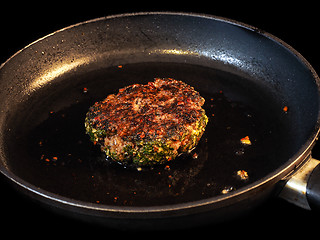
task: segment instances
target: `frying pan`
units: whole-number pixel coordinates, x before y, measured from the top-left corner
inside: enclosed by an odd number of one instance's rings
[[[319,172],[318,161],[311,158],[311,151],[319,133],[319,78],[311,66],[299,53],[277,38],[251,26],[231,20],[208,15],[160,12],[115,15],[84,22],[62,29],[38,40],[22,49],[0,66],[0,171],[17,189],[58,212],[113,227],[140,229],[150,229],[179,228],[223,221],[247,212],[262,204],[271,197],[279,194],[289,201],[295,202],[303,207],[317,209],[319,205]],[[90,105],[129,84],[150,82],[156,77],[173,77],[192,85],[206,100],[204,107],[209,118],[207,129],[198,146],[191,154],[181,156],[170,164],[141,170],[120,166],[105,158],[97,146],[92,145],[84,132],[84,117]],[[240,140],[248,135],[251,144],[243,144]],[[241,178],[239,171],[248,173],[248,177]],[[302,192],[296,191],[297,186],[302,186]]]

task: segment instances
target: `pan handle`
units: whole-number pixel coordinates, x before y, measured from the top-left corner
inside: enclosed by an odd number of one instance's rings
[[[308,202],[312,210],[315,209],[319,211],[320,211],[320,164],[318,164],[311,173],[308,180],[307,184],[306,195]]]
[[[309,160],[300,168],[290,176],[290,179],[286,183],[284,187],[280,193],[279,196],[287,201],[305,209],[311,210],[315,210],[320,211],[320,161],[315,159],[310,156]]]

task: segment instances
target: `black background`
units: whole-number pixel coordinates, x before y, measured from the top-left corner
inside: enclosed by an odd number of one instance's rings
[[[175,11],[205,13],[229,18],[255,26],[272,34],[286,42],[298,51],[309,61],[316,71],[320,74],[320,63],[319,28],[320,22],[317,11],[318,7],[314,1],[312,5],[306,1],[300,1],[292,5],[282,4],[278,2],[243,2],[235,4],[228,1],[223,3],[214,1],[187,1],[177,3],[155,2],[132,2],[120,1],[116,2],[108,1],[96,3],[92,1],[82,2],[59,2],[49,1],[38,2],[34,4],[29,2],[22,4],[18,2],[5,4],[1,7],[0,26],[0,63],[4,62],[13,54],[30,43],[52,32],[75,23],[95,18],[113,14],[146,11]],[[51,212],[13,190],[4,177],[0,175],[0,196],[1,228],[3,233],[34,235],[38,233],[44,237],[67,236],[78,237],[85,233],[101,237],[112,238],[124,235],[141,237],[146,236],[151,236],[152,233],[141,232],[136,234],[106,228],[68,218]],[[217,225],[211,225],[199,228],[181,230],[174,232],[157,232],[158,237],[174,237],[173,233],[183,234],[187,237],[189,233],[204,234],[210,233],[205,237],[234,237],[245,238],[249,236],[262,237],[275,237],[281,234],[293,236],[297,234],[313,234],[318,232],[317,226],[320,222],[320,217],[319,213],[303,210],[280,199],[276,198],[271,200],[251,213],[240,218]],[[313,150],[313,157],[320,159],[320,147],[319,142]]]

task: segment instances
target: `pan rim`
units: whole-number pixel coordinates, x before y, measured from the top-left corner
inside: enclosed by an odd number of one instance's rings
[[[320,109],[318,109],[318,115],[317,122],[313,131],[309,138],[294,156],[287,160],[286,163],[280,166],[275,170],[259,180],[245,186],[237,190],[231,192],[226,195],[221,195],[205,199],[183,203],[167,205],[141,207],[135,206],[121,206],[105,205],[81,201],[69,198],[52,193],[43,189],[39,189],[34,185],[27,182],[11,172],[2,163],[0,166],[0,172],[16,184],[37,196],[41,199],[46,199],[64,205],[87,210],[92,210],[99,212],[110,213],[112,217],[117,217],[119,213],[124,213],[126,217],[139,215],[142,216],[148,215],[148,217],[153,214],[168,212],[180,212],[187,209],[198,209],[207,206],[212,206],[230,199],[239,198],[244,195],[244,193],[253,191],[268,183],[274,183],[286,177],[299,165],[306,161],[311,153],[311,150],[317,139],[320,129]],[[234,25],[251,30],[278,43],[283,47],[287,49],[299,59],[311,72],[318,88],[319,93],[320,80],[317,74],[309,62],[297,51],[285,42],[269,33],[247,24],[234,20],[213,15],[197,13],[171,12],[137,12],[135,13],[126,13],[107,16],[93,19],[74,24],[58,30],[34,41],[18,51],[0,65],[0,70],[13,58],[24,50],[40,41],[58,33],[82,25],[95,22],[104,21],[110,19],[135,16],[158,15],[191,16],[189,17],[205,18],[216,21],[219,21]]]

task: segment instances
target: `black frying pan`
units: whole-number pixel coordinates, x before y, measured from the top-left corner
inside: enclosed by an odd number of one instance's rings
[[[135,228],[174,228],[225,220],[254,208],[278,192],[283,185],[283,179],[288,178],[296,168],[310,162],[310,152],[318,133],[319,115],[319,78],[306,60],[292,48],[273,36],[246,25],[226,19],[203,15],[172,13],[143,13],[112,16],[82,23],[60,30],[41,39],[21,50],[0,67],[0,151],[1,157],[0,170],[22,191],[59,211],[112,226]],[[106,160],[97,147],[93,146],[84,132],[84,116],[89,106],[123,86],[151,81],[155,77],[171,77],[182,80],[195,87],[206,100],[205,108],[209,119],[208,127],[198,146],[192,154],[181,156],[171,164],[142,171],[123,167]],[[239,140],[249,135],[252,145],[245,145]],[[248,173],[249,179],[241,179],[237,173],[242,170]]]

